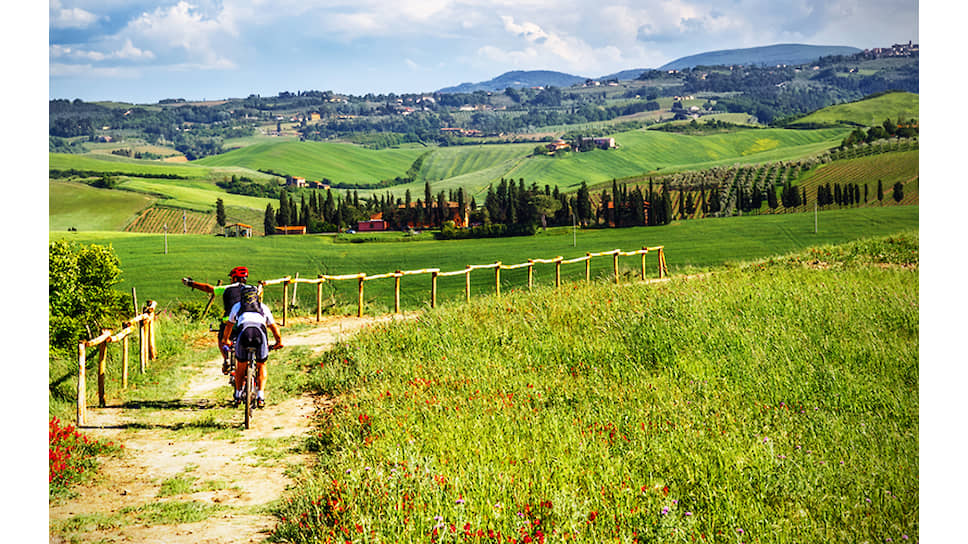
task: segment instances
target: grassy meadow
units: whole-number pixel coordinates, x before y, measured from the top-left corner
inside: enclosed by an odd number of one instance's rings
[[[914,93],[894,92],[867,99],[849,103],[836,105],[821,109],[796,121],[796,124],[823,123],[850,123],[867,127],[880,126],[886,117],[890,117],[895,123],[901,118],[906,120],[919,118],[919,95]]]
[[[815,216],[807,213],[752,216],[677,222],[667,226],[585,230],[575,233],[569,228],[552,228],[531,237],[443,241],[389,234],[380,236],[344,235],[337,237],[322,235],[258,237],[249,239],[222,238],[209,235],[168,234],[166,256],[164,235],[104,232],[50,233],[51,239],[60,238],[112,246],[121,261],[124,282],[118,287],[126,292],[135,286],[140,298],[157,300],[163,307],[205,299],[203,295],[182,286],[179,279],[186,276],[211,283],[226,279],[227,270],[241,263],[249,267],[253,281],[298,275],[302,278],[363,272],[372,275],[401,270],[440,268],[444,272],[464,269],[467,265],[495,263],[516,264],[532,259],[571,258],[614,249],[629,250],[664,245],[668,266],[673,274],[690,273],[794,251],[818,244],[838,243],[918,228],[918,206],[893,206],[823,211],[817,216],[818,232],[814,234]],[[354,313],[356,305],[356,281],[325,283],[324,304],[330,312]],[[405,310],[429,305],[430,276],[410,276],[401,280],[401,304]],[[373,280],[365,284],[366,313],[381,313],[393,310],[393,280]],[[438,278],[438,300],[443,304],[464,300],[464,276]],[[472,272],[472,295],[494,292],[494,275],[492,269]],[[527,287],[527,269],[501,271],[502,291]],[[297,289],[296,301],[301,311],[315,313],[315,287],[303,285]],[[554,264],[537,264],[534,270],[535,285],[548,285],[554,282]],[[611,276],[613,267],[610,256],[592,259],[591,275],[596,278]],[[562,266],[562,281],[584,279],[583,263]],[[619,261],[622,275],[630,277],[638,274],[639,258],[626,257]],[[269,287],[267,298],[277,312],[282,287]],[[656,276],[656,256],[647,256],[647,275]]]
[[[674,542],[747,543],[919,541],[918,236],[912,232],[836,246],[823,246],[738,267],[717,270],[707,277],[656,284],[576,284],[511,295],[489,296],[421,315],[416,321],[372,328],[306,364],[312,389],[335,400],[306,444],[318,454],[318,464],[279,504],[274,540],[289,542]]]
[[[114,230],[122,230],[135,215],[156,201],[156,198],[144,193],[126,192],[95,188],[86,184],[51,180],[48,188],[49,206],[49,231],[63,231],[73,227],[84,231],[93,230],[107,231]]]

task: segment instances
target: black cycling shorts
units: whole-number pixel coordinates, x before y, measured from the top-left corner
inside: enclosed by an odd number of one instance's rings
[[[239,333],[235,343],[236,359],[241,362],[248,362],[247,348],[252,347],[254,351],[256,362],[263,363],[268,359],[268,340],[266,332],[264,328],[256,326],[249,326],[242,329]]]

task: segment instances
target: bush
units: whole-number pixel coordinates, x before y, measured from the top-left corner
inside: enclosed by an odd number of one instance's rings
[[[122,280],[120,262],[112,248],[94,244],[84,245],[58,239],[49,244],[49,345],[51,349],[61,349],[76,346],[82,336],[99,333],[101,328],[115,328],[131,309],[131,297],[111,288]]]

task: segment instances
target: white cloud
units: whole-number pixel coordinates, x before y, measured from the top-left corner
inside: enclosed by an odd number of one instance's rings
[[[50,27],[57,29],[82,29],[87,28],[97,22],[100,18],[95,14],[80,8],[64,8],[59,0],[53,0],[50,5]]]
[[[124,51],[129,55],[135,55],[143,51],[131,45],[135,40],[146,45],[152,53],[152,58],[156,55],[177,64],[183,64],[206,68],[219,69],[236,66],[220,49],[231,49],[238,32],[235,22],[231,17],[221,17],[222,11],[215,17],[207,17],[195,6],[183,0],[174,5],[143,13],[131,22],[119,33],[119,37],[126,39]]]

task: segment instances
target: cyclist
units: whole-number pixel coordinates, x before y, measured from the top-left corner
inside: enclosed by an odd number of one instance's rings
[[[226,324],[228,315],[233,305],[241,300],[242,289],[246,284],[248,277],[248,269],[243,266],[237,266],[228,273],[232,283],[227,285],[218,285],[214,286],[206,283],[193,281],[191,277],[182,279],[182,283],[192,288],[222,297],[223,307],[223,314],[219,329],[217,342],[220,343]],[[227,375],[230,370],[229,358],[227,349],[221,350],[223,356],[222,373]]]
[[[226,325],[220,338],[221,346],[231,346],[233,335],[236,358],[239,363],[236,367],[234,400],[241,403],[245,379],[246,368],[249,361],[247,348],[253,347],[257,373],[255,391],[258,408],[264,407],[267,376],[266,362],[268,358],[269,347],[266,329],[271,331],[276,341],[272,349],[283,348],[281,333],[268,306],[261,302],[258,289],[253,286],[246,286],[242,291],[241,300],[233,305],[227,317]]]

